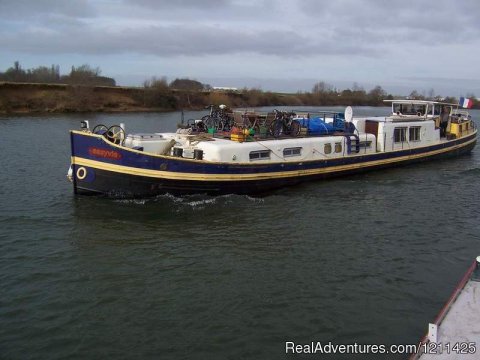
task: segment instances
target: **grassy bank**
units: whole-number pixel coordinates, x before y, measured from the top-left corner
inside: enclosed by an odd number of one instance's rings
[[[5,114],[12,113],[46,113],[51,112],[55,113],[74,112],[103,112],[126,111],[146,111],[150,107],[144,106],[142,100],[144,93],[143,89],[112,87],[54,84],[20,83],[0,83],[0,112]]]
[[[309,93],[285,94],[269,92],[253,89],[240,91],[222,92],[211,90],[182,90],[166,88],[142,87],[93,86],[81,85],[53,84],[0,82],[0,113],[7,114],[89,112],[127,112],[150,111],[168,111],[182,109],[201,109],[210,104],[225,104],[231,107],[284,106],[319,105],[341,105],[337,94],[333,97],[328,94],[313,94]],[[344,105],[352,104],[352,99],[344,98]]]
[[[246,89],[239,91],[222,92],[211,89],[193,90],[183,90],[171,88],[166,86],[132,87],[32,83],[7,82],[0,82],[0,114],[56,113],[81,112],[126,112],[169,111],[183,109],[201,109],[210,104],[224,104],[231,107],[288,106],[345,106],[349,105],[358,106],[364,105],[375,106],[383,106],[383,99],[394,98],[381,90],[367,93],[363,90],[323,91],[289,94],[266,92],[256,89]],[[447,102],[456,102],[455,98],[446,98]],[[474,105],[478,106],[478,102],[474,101]]]
[[[210,104],[223,104],[233,107],[241,107],[303,105],[308,105],[312,103],[303,101],[295,94],[282,94],[252,90],[221,92],[210,90],[183,90],[164,88],[90,86],[80,85],[24,83],[3,82],[0,86],[0,113],[6,114],[13,113],[40,113],[95,112],[127,112],[150,111],[169,111],[183,109],[201,109]]]

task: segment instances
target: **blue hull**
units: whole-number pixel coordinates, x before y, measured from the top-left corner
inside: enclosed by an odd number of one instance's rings
[[[178,195],[197,193],[205,193],[215,195],[234,193],[239,194],[257,194],[266,193],[282,187],[294,185],[303,182],[353,174],[389,167],[408,164],[469,153],[476,145],[476,132],[466,137],[427,147],[390,152],[351,156],[337,159],[290,162],[239,164],[215,163],[198,160],[152,155],[118,146],[106,141],[104,137],[77,131],[71,131],[71,144],[74,192],[80,194],[102,194],[121,197],[143,197],[169,193]]]

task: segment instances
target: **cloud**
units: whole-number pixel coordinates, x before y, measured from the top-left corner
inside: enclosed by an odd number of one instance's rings
[[[207,11],[213,8],[223,7],[227,6],[231,4],[231,0],[201,0],[203,1],[195,0],[177,0],[173,1],[169,0],[128,0],[125,2],[134,6],[138,5],[152,9],[179,8],[193,8],[202,9]]]
[[[478,31],[478,26],[451,26],[453,10],[464,9],[457,17],[461,24],[469,23],[474,19],[469,13],[479,7],[474,1],[466,1],[453,4],[445,0],[434,0],[417,1],[407,4],[403,1],[392,0],[387,7],[379,0],[343,0],[331,1],[301,0],[297,3],[266,0],[257,3],[231,0],[182,0],[178,1],[128,0],[115,4],[82,0],[71,3],[43,0],[32,1],[18,0],[1,2],[0,10],[28,14],[45,14],[22,27],[4,27],[0,32],[0,44],[14,51],[35,53],[72,54],[122,54],[131,52],[137,54],[151,54],[164,57],[254,53],[287,57],[315,55],[326,56],[338,55],[383,57],[400,49],[417,49],[420,45],[426,47],[463,41],[469,33]],[[201,11],[204,15],[199,17],[197,11]]]
[[[291,30],[267,29],[234,29],[217,26],[201,25],[181,25],[134,27],[118,29],[108,29],[94,27],[88,24],[80,23],[67,27],[64,23],[56,29],[52,28],[30,27],[19,33],[0,33],[0,46],[7,47],[12,51],[57,54],[121,54],[126,53],[151,54],[163,57],[182,56],[224,55],[229,54],[247,57],[249,53],[272,55],[285,58],[295,58],[299,60],[306,56],[319,55],[360,54],[373,56],[378,54],[376,50],[365,45],[360,46],[355,44],[339,43],[337,38],[321,37],[313,38],[295,32]]]
[[[151,26],[139,28],[125,28],[118,31],[112,31],[84,26],[71,28],[66,31],[52,31],[47,28],[43,29],[33,28],[18,34],[0,34],[0,45],[15,51],[26,52],[57,53],[81,53],[100,54],[127,53],[152,54],[160,56],[200,56],[208,54],[229,54],[254,52],[264,54],[286,55],[291,50],[296,51],[306,40],[294,32],[273,30],[253,31],[227,29],[210,26],[197,26],[191,25],[175,26]]]
[[[429,0],[417,1],[391,0],[386,3],[382,0],[343,0],[331,1],[301,0],[298,6],[305,16],[314,19],[333,19],[333,21],[325,20],[326,26],[330,26],[341,41],[368,42],[403,46],[408,43],[422,44],[426,46],[441,43],[455,43],[467,41],[474,33],[477,37],[480,30],[480,24],[472,13],[478,14],[480,10],[480,3],[475,0],[458,1],[454,2],[446,0]]]
[[[229,76],[248,76],[257,70],[255,76],[276,77],[295,76],[360,81],[387,78],[391,80],[411,73],[433,78],[444,76],[453,77],[452,73],[457,72],[459,76],[480,77],[475,61],[478,51],[480,28],[477,16],[480,11],[480,0],[389,0],[231,0],[115,0],[82,0],[70,1],[48,0],[0,0],[0,45],[9,55],[0,60],[0,65],[27,58],[33,63],[37,58],[52,63],[60,59],[81,59],[86,62],[107,59],[115,64],[143,61],[142,69],[172,73],[181,65],[182,71],[198,77],[219,69]],[[124,72],[129,73],[131,66],[125,65]]]
[[[47,14],[60,15],[77,18],[93,17],[96,14],[95,7],[87,0],[63,1],[51,0],[0,0],[0,19],[13,20],[25,20],[31,17],[39,17]]]

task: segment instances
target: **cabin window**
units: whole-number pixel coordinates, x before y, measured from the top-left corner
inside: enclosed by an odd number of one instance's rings
[[[262,150],[258,151],[254,151],[250,152],[249,156],[250,160],[261,160],[270,159],[270,150]]]
[[[414,114],[420,116],[424,116],[426,114],[427,110],[427,106],[425,105],[418,105],[418,104],[414,106],[413,109]]]
[[[427,109],[427,106],[423,104],[414,104],[404,103],[398,104],[400,103],[394,103],[393,105],[393,109],[394,113],[398,113],[404,115],[417,115],[422,116],[426,113]]]
[[[324,145],[324,153],[326,154],[330,154],[332,151],[332,145],[329,143],[328,143]]]
[[[340,142],[336,142],[338,143],[335,143],[335,153],[341,153],[342,151],[342,144]]]
[[[407,128],[395,128],[394,131],[394,142],[396,143],[405,142],[406,140],[406,132]]]
[[[293,148],[285,148],[283,151],[283,156],[285,157],[300,156],[302,148],[300,147],[297,147]]]
[[[409,130],[409,141],[420,141],[420,131],[421,127],[410,127]]]
[[[359,148],[370,148],[372,141],[362,141],[360,142],[359,143]]]

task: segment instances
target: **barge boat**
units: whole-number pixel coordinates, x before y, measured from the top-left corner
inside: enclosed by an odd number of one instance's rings
[[[258,194],[307,181],[318,180],[390,167],[465,154],[473,149],[477,140],[477,129],[468,112],[457,105],[433,101],[391,100],[391,114],[387,116],[371,116],[353,117],[351,106],[343,113],[327,112],[311,113],[275,112],[264,114],[252,112],[234,112],[227,114],[222,106],[214,116],[207,116],[171,133],[126,134],[124,126],[116,125],[109,127],[97,125],[91,131],[87,121],[81,130],[70,130],[71,150],[71,163],[69,174],[75,194],[100,194],[117,197],[145,197],[168,193],[176,195],[202,193],[214,195],[227,194]],[[221,119],[215,122],[215,115]]]

